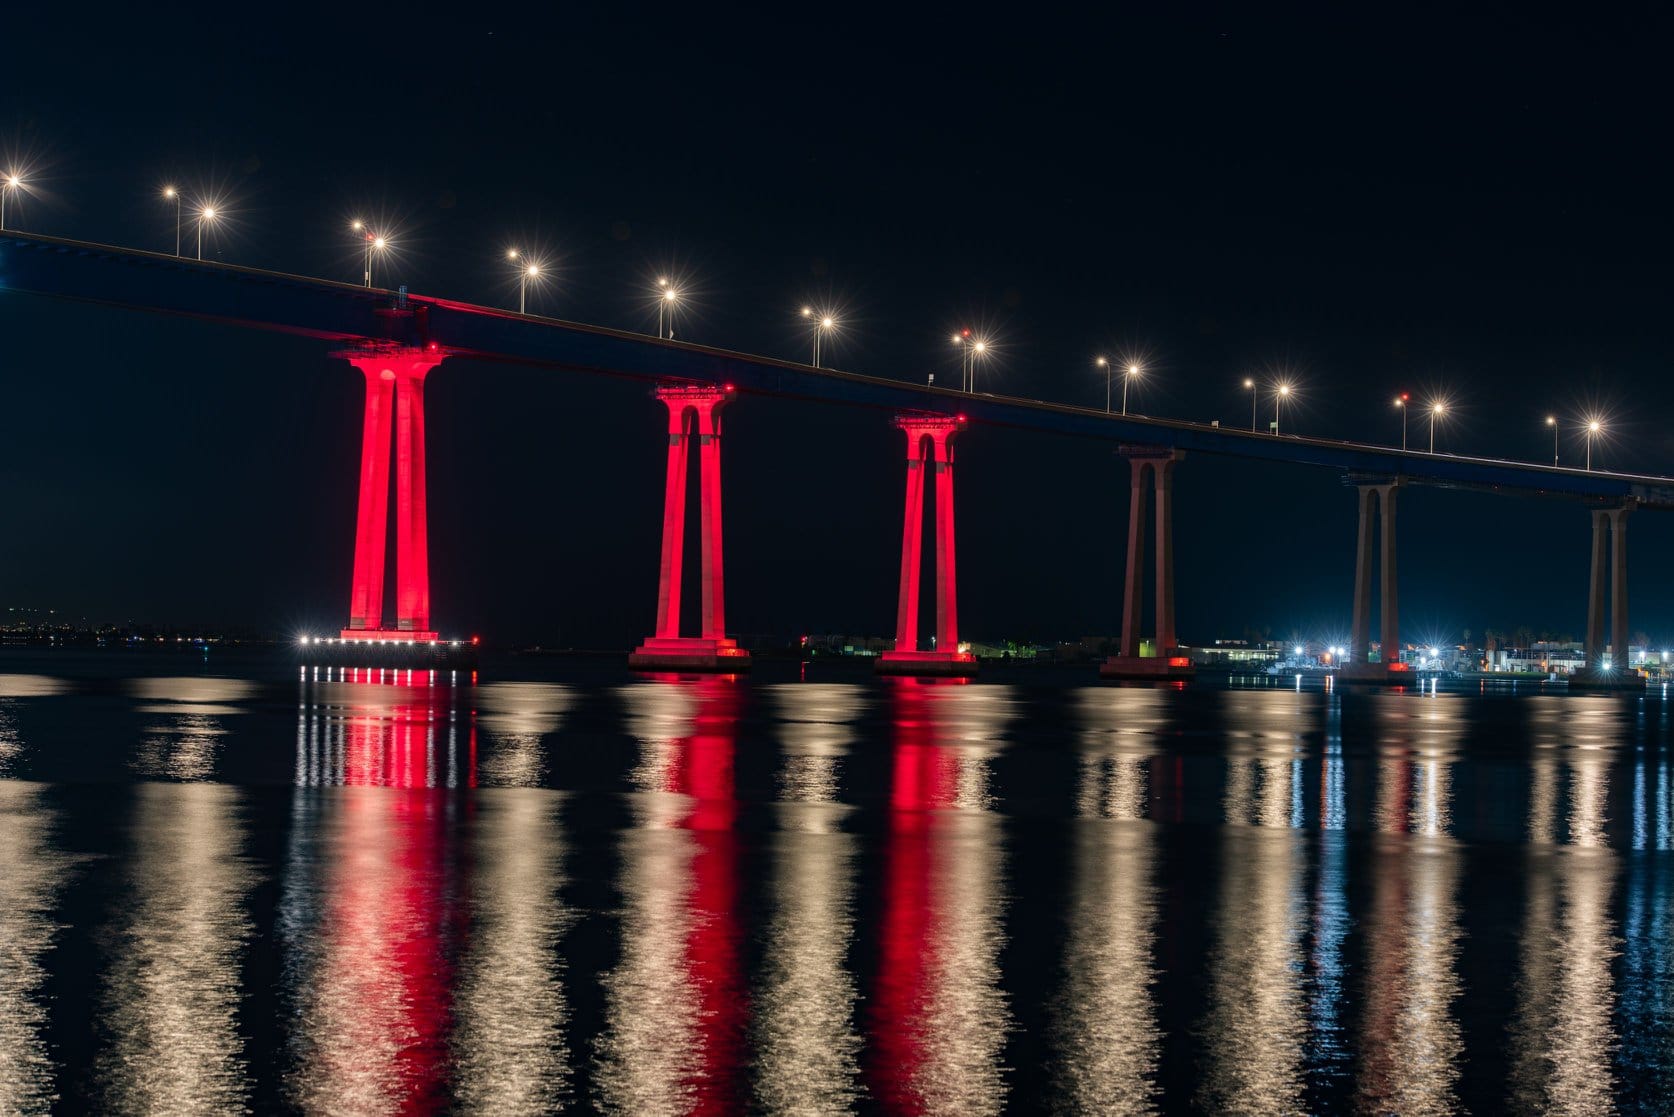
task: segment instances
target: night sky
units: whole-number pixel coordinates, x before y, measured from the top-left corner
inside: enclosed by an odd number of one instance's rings
[[[236,6],[168,14],[140,5],[92,19],[35,4],[6,11],[0,147],[37,185],[8,221],[25,230],[168,251],[174,231],[162,184],[223,194],[234,218],[206,254],[229,262],[356,281],[360,263],[345,225],[357,214],[392,225],[401,253],[378,277],[429,294],[515,306],[507,246],[543,253],[559,273],[530,309],[577,321],[650,331],[652,276],[668,270],[695,292],[680,338],[805,360],[802,303],[835,301],[846,325],[828,364],[917,382],[958,378],[949,331],[978,323],[1001,349],[981,385],[1029,397],[1102,405],[1095,355],[1139,352],[1147,365],[1134,411],[1247,425],[1246,375],[1294,377],[1302,395],[1284,424],[1298,433],[1398,442],[1397,391],[1449,398],[1439,449],[1542,460],[1552,452],[1545,414],[1608,416],[1595,465],[1672,473],[1667,27],[1647,17],[1588,12],[1586,24],[1543,23],[1526,7],[1471,15],[1382,8],[1367,22],[1227,10],[1179,23],[1066,10],[738,9],[453,8]],[[0,605],[53,607],[78,618],[330,630],[346,620],[361,377],[308,340],[0,294],[4,439],[0,441]],[[664,426],[646,384],[449,362],[428,381],[434,600],[438,626],[506,642],[623,648],[649,632],[654,617]],[[880,413],[746,398],[729,412],[725,463],[730,627],[740,634],[893,630],[902,489],[900,436]],[[1127,470],[1108,447],[976,428],[962,438],[959,473],[961,629],[975,639],[1069,639],[1118,628]],[[1192,644],[1257,629],[1347,639],[1355,501],[1334,473],[1197,457],[1176,472],[1180,636]],[[1403,635],[1438,640],[1521,625],[1580,636],[1589,525],[1581,507],[1418,489],[1401,498]],[[1631,519],[1633,628],[1674,640],[1674,517],[1644,512]]]

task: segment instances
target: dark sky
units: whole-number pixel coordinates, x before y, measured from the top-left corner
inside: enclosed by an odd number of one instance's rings
[[[1672,472],[1667,24],[1632,8],[1553,22],[1536,8],[1270,17],[1241,7],[1182,20],[1044,8],[859,9],[570,8],[226,6],[165,15],[143,5],[84,19],[35,5],[6,12],[0,141],[39,186],[9,217],[22,229],[165,250],[173,243],[162,183],[224,193],[235,220],[211,251],[226,261],[355,280],[347,218],[370,214],[396,227],[402,256],[379,279],[469,301],[514,302],[506,245],[546,252],[560,273],[532,308],[584,322],[647,330],[649,277],[672,269],[697,293],[681,337],[743,350],[800,357],[802,301],[837,301],[847,326],[830,364],[905,379],[957,376],[947,332],[968,321],[992,331],[1001,352],[984,385],[1038,398],[1101,403],[1095,354],[1140,350],[1148,363],[1136,411],[1247,424],[1243,376],[1285,373],[1302,387],[1285,425],[1302,433],[1397,441],[1394,392],[1445,392],[1452,405],[1439,448],[1541,460],[1552,451],[1544,415],[1608,414],[1598,465]],[[0,299],[5,395],[0,600],[106,618],[330,629],[346,612],[361,380],[313,342],[13,297]],[[429,391],[435,617],[444,630],[564,644],[623,646],[647,632],[654,613],[663,426],[644,385],[452,363],[432,375]],[[730,412],[726,456],[730,627],[744,633],[892,629],[901,491],[899,437],[880,414],[747,399]],[[968,636],[1049,640],[1117,628],[1126,469],[1102,447],[975,429],[960,448],[961,613]],[[1177,473],[1180,633],[1195,642],[1259,627],[1342,639],[1348,630],[1354,501],[1332,473],[1198,457]],[[1405,634],[1437,639],[1515,625],[1580,633],[1588,525],[1580,508],[1418,489],[1402,503],[1401,572]],[[1633,627],[1674,640],[1673,517],[1633,518]]]

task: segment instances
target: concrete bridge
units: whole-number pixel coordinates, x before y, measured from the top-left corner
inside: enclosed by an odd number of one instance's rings
[[[361,372],[366,383],[358,514],[345,641],[434,642],[429,594],[423,385],[428,372],[453,357],[648,380],[668,409],[668,457],[656,628],[630,659],[636,667],[736,671],[748,666],[748,657],[725,633],[720,461],[722,408],[746,396],[773,396],[887,410],[905,434],[906,494],[895,651],[880,658],[880,671],[907,674],[973,675],[975,658],[959,651],[953,473],[955,436],[988,428],[1016,428],[1108,442],[1130,461],[1132,484],[1121,652],[1100,669],[1108,677],[1167,678],[1190,674],[1174,630],[1172,474],[1188,455],[1209,454],[1309,465],[1337,471],[1356,492],[1359,511],[1353,634],[1344,677],[1399,682],[1405,664],[1370,660],[1374,572],[1381,598],[1381,647],[1399,648],[1395,548],[1397,495],[1410,486],[1461,488],[1577,502],[1591,514],[1593,541],[1585,670],[1574,683],[1609,687],[1629,683],[1626,518],[1633,509],[1674,509],[1674,479],[1441,454],[1126,415],[1036,400],[960,392],[434,298],[109,246],[8,232],[0,234],[0,295],[23,293],[202,319],[310,337]],[[696,636],[679,633],[689,461],[695,448],[700,502],[702,622]],[[933,648],[920,649],[918,628],[924,500],[935,500],[936,619]],[[1155,655],[1140,656],[1146,548],[1154,548]],[[388,511],[392,479],[396,502],[394,611],[383,598],[390,549]],[[1608,668],[1607,648],[1615,648],[1618,670]]]

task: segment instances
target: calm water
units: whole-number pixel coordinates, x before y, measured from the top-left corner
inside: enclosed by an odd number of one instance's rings
[[[1670,1112],[1674,1098],[1674,800],[1669,707],[1663,699],[1496,693],[1331,693],[1290,683],[1170,690],[1091,685],[1083,673],[1022,673],[973,685],[880,684],[858,672],[764,666],[754,680],[641,680],[606,664],[490,664],[476,685],[306,680],[283,661],[0,656],[0,1111],[611,1112],[617,1113],[1122,1111]]]

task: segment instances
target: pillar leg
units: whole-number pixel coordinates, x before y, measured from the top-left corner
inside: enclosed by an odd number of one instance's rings
[[[1627,512],[1626,508],[1613,510],[1609,514],[1612,530],[1611,627],[1611,658],[1613,668],[1618,671],[1630,670],[1628,612],[1626,520]]]
[[[895,650],[909,652],[917,650],[923,511],[923,484],[927,461],[919,447],[909,444],[909,455],[906,465],[906,496]]]
[[[1381,517],[1381,600],[1382,610],[1380,633],[1381,661],[1386,669],[1400,660],[1401,647],[1398,620],[1398,602],[1396,510],[1398,487],[1394,485],[1378,486],[1378,495]]]
[[[945,439],[938,439],[933,442],[937,459],[935,464],[936,478],[937,618],[937,648],[942,651],[955,652],[959,651],[957,629],[956,554],[953,470],[951,446]]]
[[[1150,463],[1138,458],[1130,458],[1131,493],[1126,575],[1123,602],[1123,623],[1120,656],[1135,657],[1139,656],[1142,596],[1143,558],[1145,543],[1145,507],[1146,493],[1143,476]]]
[[[1603,660],[1606,548],[1607,544],[1606,529],[1608,512],[1595,510],[1592,514],[1593,536],[1588,605],[1588,612],[1584,651],[1588,671],[1597,671],[1602,668]]]
[[[382,626],[391,435],[391,403],[395,378],[394,372],[371,364],[363,366],[366,384],[358,510],[349,629],[378,629]]]
[[[396,383],[397,535],[397,629],[426,633],[429,628],[429,603],[424,408],[423,397],[424,373],[401,376]]]
[[[1156,599],[1155,606],[1157,631],[1156,642],[1158,656],[1170,657],[1177,647],[1175,624],[1172,558],[1172,479],[1173,459],[1154,464],[1156,547]]]
[[[700,435],[700,495],[702,546],[702,636],[707,639],[723,639],[725,634],[720,457],[720,416],[712,408],[705,418],[710,429],[709,433]]]
[[[686,409],[670,402],[670,423],[665,490],[665,501],[659,583],[656,635],[659,639],[677,638],[679,634],[682,572],[684,548],[685,500],[688,449],[686,439]]]
[[[1373,507],[1376,491],[1372,486],[1360,485],[1357,490],[1359,511],[1351,640],[1349,662],[1363,664],[1369,662],[1370,622],[1375,526]]]

